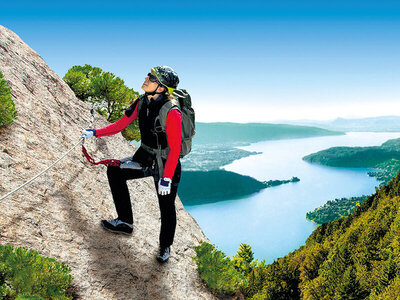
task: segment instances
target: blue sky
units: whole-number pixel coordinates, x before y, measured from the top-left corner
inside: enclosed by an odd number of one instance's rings
[[[366,1],[359,1],[295,1],[71,1],[64,3],[56,3],[48,1],[7,1],[1,5],[0,24],[14,31],[30,46],[62,77],[70,67],[87,63],[113,73],[125,80],[127,85],[139,91],[145,75],[153,65],[169,65],[177,71],[181,79],[180,87],[186,88],[192,95],[198,121],[264,122],[293,119],[332,119],[338,117],[362,117],[384,115],[400,115],[400,3],[393,1]]]

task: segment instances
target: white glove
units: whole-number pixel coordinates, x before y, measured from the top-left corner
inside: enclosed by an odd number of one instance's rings
[[[96,130],[94,129],[87,129],[83,130],[81,134],[82,134],[81,137],[84,138],[88,139],[96,135]]]
[[[171,179],[167,177],[164,177],[160,179],[158,185],[158,193],[161,195],[166,195],[170,194],[171,190],[171,184],[172,180]]]

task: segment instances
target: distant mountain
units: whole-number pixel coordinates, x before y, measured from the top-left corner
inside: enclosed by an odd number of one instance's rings
[[[338,118],[332,121],[324,121],[306,120],[284,121],[282,122],[289,124],[298,125],[315,126],[331,130],[347,131],[359,131],[382,132],[395,132],[400,131],[400,116],[382,116],[380,117],[374,117],[354,119]]]
[[[196,125],[196,135],[194,139],[194,144],[223,144],[234,145],[247,144],[267,140],[276,140],[283,139],[302,138],[318,136],[335,135],[340,135],[344,133],[310,126],[305,126],[282,124],[254,123],[248,123],[244,124],[238,123],[227,123],[223,122],[219,123],[202,123],[198,122]]]
[[[196,122],[196,134],[193,140],[193,145],[192,152],[182,160],[182,166],[185,171],[203,171],[218,170],[223,166],[227,165],[238,159],[257,154],[257,152],[252,152],[236,148],[238,146],[248,145],[251,143],[269,140],[289,139],[333,135],[340,135],[345,133],[315,127],[280,124],[250,123],[246,124],[234,123],[206,123]]]

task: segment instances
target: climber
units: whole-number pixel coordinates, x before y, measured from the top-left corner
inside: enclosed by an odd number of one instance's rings
[[[107,166],[107,175],[118,217],[112,220],[102,220],[101,224],[104,229],[118,234],[131,234],[133,230],[133,216],[129,193],[126,181],[130,179],[134,179],[153,176],[161,214],[161,228],[159,238],[159,251],[156,259],[161,263],[167,262],[170,255],[170,248],[174,239],[176,224],[175,200],[181,173],[181,166],[179,158],[181,150],[181,142],[182,114],[178,107],[172,107],[167,114],[166,121],[166,130],[162,130],[159,118],[159,112],[163,105],[171,99],[172,92],[177,88],[179,81],[178,75],[172,68],[165,66],[158,66],[151,69],[145,78],[142,88],[145,93],[133,102],[121,119],[114,123],[99,129],[87,129],[82,132],[82,138],[99,137],[117,134],[138,118],[141,137],[141,145],[133,156],[121,160],[121,166]],[[167,152],[166,159],[156,154],[157,149]]]

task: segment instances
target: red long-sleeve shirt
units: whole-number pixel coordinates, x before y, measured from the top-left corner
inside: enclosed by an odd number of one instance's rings
[[[180,153],[181,149],[181,124],[182,116],[180,112],[176,109],[171,109],[168,113],[166,123],[166,132],[169,150],[163,172],[163,177],[167,177],[172,180],[179,158]],[[99,129],[96,129],[96,136],[99,137],[113,135],[119,133],[135,120],[137,119],[138,115],[138,104],[133,113],[129,117],[125,115],[119,120],[109,125]]]

